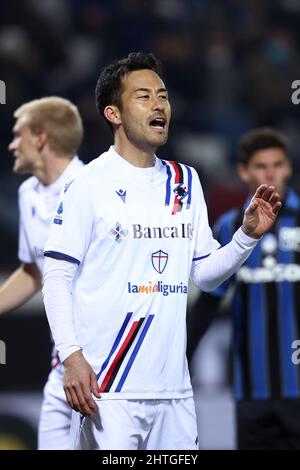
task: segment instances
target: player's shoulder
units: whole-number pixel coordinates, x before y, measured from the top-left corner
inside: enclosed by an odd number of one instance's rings
[[[300,195],[293,189],[289,187],[288,187],[286,192],[286,196],[284,202],[284,210],[279,212],[279,216],[285,212],[285,210],[294,211],[299,213],[300,211]]]
[[[159,159],[164,167],[167,167],[172,168],[176,171],[178,168],[185,171],[191,172],[196,175],[197,175],[197,171],[192,166],[188,165],[185,163],[176,161],[168,160],[165,159],[161,157],[159,157]]]
[[[22,183],[19,187],[18,191],[20,196],[22,196],[26,194],[27,192],[34,191],[37,187],[39,183],[38,178],[34,176],[31,176]]]
[[[90,185],[93,180],[95,179],[99,181],[99,173],[103,179],[103,172],[105,172],[105,166],[107,158],[106,157],[107,151],[98,157],[94,159],[87,164],[77,170],[68,180],[65,185],[65,192],[74,182],[74,187],[81,186]]]
[[[64,188],[64,193],[68,192],[70,194],[79,193],[83,196],[88,196],[90,192],[91,187],[99,186],[99,180],[105,178],[105,169],[106,157],[107,151],[85,165],[74,173],[70,177],[66,182]],[[69,187],[71,189],[69,192]]]
[[[171,181],[174,177],[178,182],[178,180],[192,188],[196,186],[202,185],[200,181],[199,176],[195,168],[185,163],[180,162],[176,161],[166,160],[162,158],[158,158],[161,162],[162,166],[165,170]],[[197,183],[195,184],[192,183]]]

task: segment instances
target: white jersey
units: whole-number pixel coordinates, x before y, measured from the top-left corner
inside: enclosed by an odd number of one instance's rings
[[[67,189],[59,206],[45,251],[46,255],[75,262],[79,265],[73,285],[72,295],[74,320],[77,336],[86,358],[96,372],[102,398],[178,398],[192,396],[192,392],[186,358],[186,309],[189,277],[193,260],[207,256],[220,246],[213,238],[208,223],[206,206],[198,176],[195,170],[185,165],[156,159],[154,167],[145,169],[137,168],[118,155],[112,148],[85,167]]]
[[[36,264],[42,275],[44,262],[43,252],[46,243],[53,218],[58,205],[60,194],[67,180],[83,166],[83,164],[76,155],[56,181],[52,184],[48,186],[44,186],[35,176],[29,177],[26,181],[22,183],[19,189],[19,214],[20,218],[19,227],[19,243],[18,256],[20,261],[27,264],[32,263]]]

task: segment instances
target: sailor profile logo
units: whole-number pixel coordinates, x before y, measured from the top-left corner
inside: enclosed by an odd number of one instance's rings
[[[159,251],[153,253],[151,257],[152,265],[156,272],[157,271],[161,275],[166,267],[168,260],[168,254],[161,250],[157,250]]]
[[[173,191],[177,197],[177,199],[181,202],[185,202],[185,200],[188,195],[188,191],[186,185],[183,183],[179,183],[174,187]]]

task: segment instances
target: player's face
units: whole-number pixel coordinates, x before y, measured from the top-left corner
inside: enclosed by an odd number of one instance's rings
[[[121,97],[121,108],[120,110],[121,122],[125,135],[129,141],[141,148],[154,150],[158,147],[166,143],[168,136],[168,130],[171,113],[170,104],[168,100],[168,94],[163,82],[156,73],[147,69],[130,72],[126,75],[122,82],[123,89]]]
[[[33,173],[36,168],[38,164],[39,158],[39,153],[37,147],[38,137],[32,133],[25,114],[25,116],[20,117],[16,122],[13,131],[14,136],[12,141],[9,145],[8,149],[13,155],[15,159],[13,170],[14,172],[19,174],[28,173]]]
[[[258,186],[265,183],[270,185],[274,185],[281,196],[284,194],[286,183],[292,172],[290,163],[284,151],[278,148],[271,148],[260,150],[254,153],[247,165],[239,165],[238,171],[243,181],[248,184],[253,194]]]

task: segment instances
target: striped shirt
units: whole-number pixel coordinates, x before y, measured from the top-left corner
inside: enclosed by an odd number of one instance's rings
[[[233,349],[235,395],[237,399],[263,399],[294,398],[300,396],[300,366],[293,364],[292,357],[293,351],[292,342],[300,338],[300,198],[293,190],[288,189],[282,208],[271,231],[264,236],[246,262],[239,270],[236,275],[213,292],[214,295],[223,296],[230,283],[234,282],[235,290],[232,306],[234,344]],[[228,243],[236,229],[241,225],[244,211],[250,201],[246,201],[245,206],[240,210],[232,210],[223,215],[216,224],[216,236],[222,245]]]

